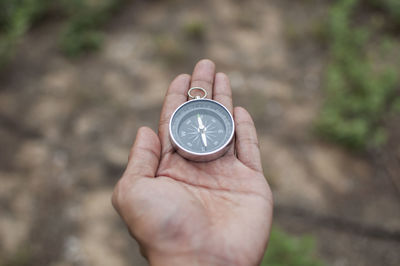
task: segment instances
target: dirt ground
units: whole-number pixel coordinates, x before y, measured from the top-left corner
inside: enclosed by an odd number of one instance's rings
[[[33,29],[22,42],[15,58],[0,74],[0,257],[22,261],[28,259],[35,265],[88,265],[105,266],[148,265],[109,202],[113,187],[123,171],[136,130],[141,126],[149,126],[156,130],[163,97],[170,81],[180,72],[190,72],[197,59],[209,58],[215,61],[219,71],[226,72],[231,79],[235,104],[245,106],[254,117],[260,138],[265,174],[272,187],[276,204],[274,224],[293,234],[310,234],[316,237],[317,253],[328,265],[341,266],[398,266],[400,259],[400,196],[398,188],[400,172],[398,167],[400,150],[397,142],[382,150],[383,156],[355,154],[321,140],[313,133],[313,123],[322,101],[321,78],[327,58],[325,50],[308,38],[307,30],[325,14],[324,6],[276,1],[228,1],[177,1],[134,1],[126,5],[106,27],[106,38],[101,51],[75,59],[68,59],[60,54],[57,44],[60,21],[49,21]],[[204,26],[204,37],[194,39],[188,26],[194,22]],[[381,158],[388,157],[395,161],[388,170]]]

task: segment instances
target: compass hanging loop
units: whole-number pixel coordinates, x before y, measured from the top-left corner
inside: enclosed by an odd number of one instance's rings
[[[189,89],[188,94],[188,95],[190,99],[203,99],[207,97],[207,92],[204,88],[200,87],[193,87]],[[196,96],[192,95],[192,91],[194,90],[198,90],[202,91],[204,95],[202,96]]]

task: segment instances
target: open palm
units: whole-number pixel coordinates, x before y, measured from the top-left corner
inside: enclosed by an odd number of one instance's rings
[[[215,73],[215,66],[210,60],[202,60],[196,66],[192,75],[180,75],[171,84],[166,95],[160,121],[158,137],[150,128],[142,128],[138,131],[135,143],[132,148],[127,168],[123,176],[118,183],[113,194],[113,204],[141,246],[143,254],[147,257],[152,265],[256,265],[260,262],[266,246],[272,218],[272,196],[262,170],[256,132],[251,117],[245,109],[238,107],[233,109],[230,84],[224,73]],[[190,87],[201,87],[207,90],[209,97],[225,105],[234,116],[236,129],[236,140],[224,156],[216,160],[205,163],[197,163],[184,159],[173,150],[168,135],[168,125],[170,117],[176,108],[187,100],[187,92]]]

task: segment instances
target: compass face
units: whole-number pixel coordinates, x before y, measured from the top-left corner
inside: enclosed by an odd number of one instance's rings
[[[172,142],[179,148],[184,150],[186,152],[196,155],[204,155],[216,153],[227,146],[232,139],[234,131],[234,124],[232,116],[226,108],[216,101],[205,99],[199,99],[186,102],[177,109],[171,118],[170,123],[170,133]]]

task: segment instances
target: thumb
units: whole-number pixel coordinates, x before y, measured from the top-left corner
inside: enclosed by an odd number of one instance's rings
[[[147,127],[141,127],[138,131],[134,145],[131,149],[126,170],[124,174],[125,177],[131,179],[136,179],[142,177],[154,177],[157,171],[160,159],[161,150],[161,146],[159,138],[155,132],[151,129]]]

